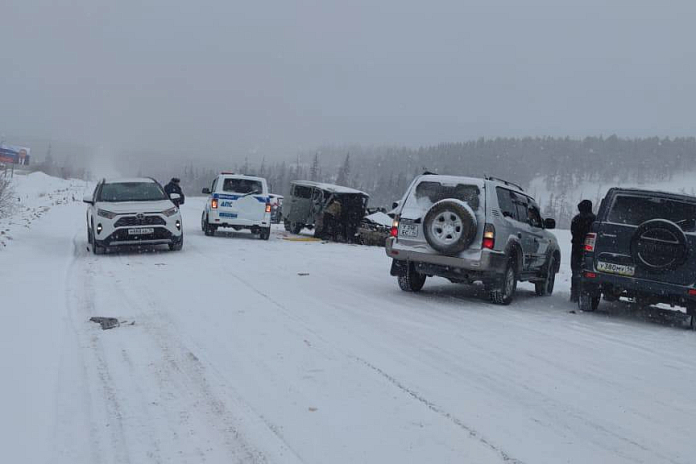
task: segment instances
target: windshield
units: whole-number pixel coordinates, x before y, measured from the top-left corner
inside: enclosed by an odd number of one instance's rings
[[[153,182],[124,182],[120,183],[107,183],[102,186],[97,201],[104,202],[118,202],[141,201],[159,201],[168,199],[166,195],[159,185]]]
[[[448,184],[430,181],[424,181],[417,185],[413,194],[409,196],[405,206],[407,208],[417,208],[421,210],[427,210],[436,202],[446,199],[458,199],[468,204],[473,211],[478,211],[480,204],[479,196],[480,192],[478,187],[474,185],[460,184]]]
[[[227,192],[243,194],[260,194],[263,192],[262,183],[257,180],[234,178],[226,178],[223,183],[223,191]]]
[[[619,195],[615,200],[609,213],[608,220],[610,222],[628,225],[639,225],[649,220],[656,219],[665,219],[673,222],[679,225],[684,231],[692,231],[696,230],[696,204],[679,201],[674,199],[641,197],[637,196]]]

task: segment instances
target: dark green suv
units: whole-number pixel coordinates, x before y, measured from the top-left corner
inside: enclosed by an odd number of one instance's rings
[[[625,297],[633,299],[641,306],[662,303],[685,307],[689,315],[696,316],[696,197],[669,193],[641,190],[613,188],[609,191],[601,204],[597,219],[586,239],[581,292],[579,302],[580,308],[585,311],[594,311],[599,304],[601,296],[610,301]],[[696,317],[692,317],[692,326]]]

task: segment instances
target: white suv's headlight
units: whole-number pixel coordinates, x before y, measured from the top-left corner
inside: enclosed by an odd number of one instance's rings
[[[177,207],[173,207],[171,208],[166,210],[162,212],[162,214],[168,217],[170,217],[174,215],[178,212],[178,208]]]
[[[117,216],[117,214],[106,210],[100,209],[99,208],[97,212],[98,216],[104,217],[108,219],[112,219]]]

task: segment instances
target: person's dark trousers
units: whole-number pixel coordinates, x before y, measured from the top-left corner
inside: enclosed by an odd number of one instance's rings
[[[572,272],[571,283],[571,295],[570,297],[571,301],[576,302],[578,301],[581,283],[581,275],[583,264],[583,251],[581,247],[577,249],[573,246],[571,257],[571,268]]]

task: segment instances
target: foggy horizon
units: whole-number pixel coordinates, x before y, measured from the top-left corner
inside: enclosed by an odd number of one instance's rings
[[[107,149],[114,152],[191,152],[277,158],[325,145],[381,145],[414,147],[492,137],[619,135],[625,137],[696,135],[693,45],[696,35],[688,22],[696,8],[686,3],[652,6],[647,2],[593,2],[579,7],[566,2],[456,2],[421,5],[416,2],[344,2],[329,5],[312,2],[277,2],[273,6],[212,1],[205,6],[183,1],[127,1],[79,0],[59,6],[45,0],[5,0],[0,8],[6,23],[0,33],[3,63],[12,65],[0,77],[0,135],[24,135]]]

